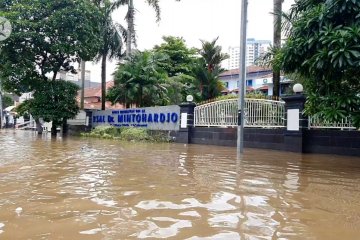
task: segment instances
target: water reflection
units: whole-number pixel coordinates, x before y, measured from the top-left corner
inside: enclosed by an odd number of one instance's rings
[[[140,144],[88,139],[78,139],[74,138],[51,140],[45,136],[39,137],[29,132],[9,132],[0,132],[0,238],[9,239],[132,239],[140,238],[205,239],[357,239],[360,233],[360,165],[359,158],[313,155],[299,155],[273,151],[247,150],[241,160],[237,160],[235,148],[194,145],[172,144]]]

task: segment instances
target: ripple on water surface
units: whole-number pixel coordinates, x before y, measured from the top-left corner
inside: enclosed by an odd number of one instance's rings
[[[356,239],[360,234],[360,159],[320,155],[301,155],[259,150],[247,150],[241,160],[237,160],[235,148],[194,145],[128,143],[104,140],[73,138],[52,140],[44,135],[39,137],[31,132],[2,131],[0,135],[0,236],[6,239],[122,239],[150,238],[197,239],[340,239]],[[14,210],[21,206],[22,210],[19,214]]]

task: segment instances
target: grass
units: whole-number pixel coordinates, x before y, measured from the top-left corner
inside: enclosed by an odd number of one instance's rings
[[[118,128],[111,126],[98,126],[88,133],[81,133],[81,136],[85,137],[89,137],[107,139],[121,140],[125,141],[148,142],[170,142],[171,140],[167,131],[153,131],[143,128]]]

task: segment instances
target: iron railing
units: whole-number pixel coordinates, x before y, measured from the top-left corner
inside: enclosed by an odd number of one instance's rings
[[[245,107],[244,111],[245,127],[281,128],[285,126],[285,103],[281,101],[277,101],[260,99],[245,99]],[[194,117],[194,122],[195,126],[204,126],[208,127],[212,126],[225,127],[234,127],[238,125],[238,99],[229,99],[209,103],[198,106],[195,108]]]
[[[308,129],[335,129],[348,130],[352,130],[356,129],[352,124],[350,118],[344,118],[339,122],[334,122],[324,121],[320,119],[321,118],[315,116],[311,116],[308,120]]]

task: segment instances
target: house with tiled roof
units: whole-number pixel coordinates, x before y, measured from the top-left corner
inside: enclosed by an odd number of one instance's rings
[[[271,69],[258,66],[247,66],[246,83],[246,92],[256,91],[264,93],[266,95],[273,96],[273,86],[272,71]],[[224,95],[230,94],[232,93],[237,94],[239,91],[239,69],[233,69],[223,72],[220,76],[220,80],[226,88],[223,92]],[[283,76],[281,76],[280,89],[281,94],[285,93],[291,82],[291,81]]]
[[[92,88],[86,88],[84,94],[84,108],[87,109],[101,110],[101,87],[94,87]],[[125,107],[121,104],[117,103],[113,105],[110,101],[106,101],[105,106],[106,109],[124,109]],[[114,86],[114,81],[110,81],[106,83],[106,88],[107,90]],[[77,99],[80,104],[81,89],[78,93],[78,95]]]

